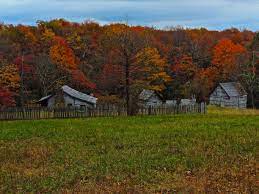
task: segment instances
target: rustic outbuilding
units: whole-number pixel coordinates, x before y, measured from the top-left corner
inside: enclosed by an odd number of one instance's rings
[[[139,95],[139,105],[144,107],[148,107],[153,106],[151,107],[161,106],[163,103],[162,97],[155,91],[151,90],[148,90],[144,89]]]
[[[185,106],[194,105],[196,104],[196,100],[195,98],[192,98],[188,99],[180,99],[178,103],[177,100],[166,100],[166,101],[165,105],[168,106],[175,106],[179,104],[180,105]]]
[[[51,108],[59,106],[60,107],[66,107],[85,108],[91,108],[95,107],[98,99],[93,96],[80,92],[66,85],[62,87],[60,91],[59,91],[55,94],[46,96],[46,97],[41,98],[38,102],[42,106]]]
[[[210,99],[209,98],[211,106],[212,105],[215,105],[223,107],[243,108],[246,108],[247,106],[247,93],[240,83],[236,82],[229,82],[227,83],[220,83],[212,93],[211,92]]]

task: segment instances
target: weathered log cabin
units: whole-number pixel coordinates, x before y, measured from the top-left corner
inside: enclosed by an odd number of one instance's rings
[[[212,93],[211,92],[210,99],[209,98],[210,102],[211,105],[215,105],[223,107],[242,108],[247,108],[247,93],[240,83],[236,82],[230,82],[226,83],[220,83]]]
[[[143,107],[147,107],[151,106],[154,107],[161,106],[163,103],[162,97],[156,92],[152,90],[148,90],[144,89],[139,95],[139,106]]]
[[[51,108],[56,107],[66,107],[85,108],[93,108],[95,107],[97,102],[97,98],[87,94],[85,94],[74,89],[70,87],[65,85],[55,94],[49,95],[40,99],[38,102],[43,107],[47,107]]]

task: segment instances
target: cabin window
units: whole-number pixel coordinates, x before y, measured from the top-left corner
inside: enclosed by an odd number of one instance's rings
[[[71,107],[72,107],[72,104],[70,103],[66,106]]]
[[[86,110],[86,105],[80,105],[80,110],[81,112],[85,112]]]
[[[80,105],[81,110],[82,109],[86,109],[86,105]]]

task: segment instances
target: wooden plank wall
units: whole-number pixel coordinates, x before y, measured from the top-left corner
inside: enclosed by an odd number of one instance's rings
[[[46,108],[11,108],[3,110],[0,110],[0,120],[28,120],[49,119],[77,118],[98,117],[108,117],[123,116],[127,116],[127,111],[126,107],[117,106],[113,105],[102,105],[97,107],[93,109],[67,108],[52,108],[54,109]],[[205,114],[207,110],[205,102],[200,104],[188,105],[184,106],[182,105],[168,106],[164,105],[157,107],[139,108],[136,115],[164,115],[183,114],[198,113]]]

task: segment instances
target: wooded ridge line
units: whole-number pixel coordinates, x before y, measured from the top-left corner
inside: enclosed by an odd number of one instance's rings
[[[241,31],[234,28],[221,31],[210,31],[204,28],[196,29],[187,29],[178,27],[167,30],[158,30],[153,28],[138,26],[130,26],[123,24],[112,24],[103,26],[93,22],[75,23],[60,19],[47,22],[39,21],[36,26],[16,25],[18,26],[0,24],[0,109],[13,106],[22,107],[32,106],[36,102],[43,97],[54,93],[64,85],[68,85],[81,92],[98,97],[98,102],[106,104],[122,104],[126,106],[129,114],[138,102],[138,96],[143,89],[152,90],[158,93],[165,100],[187,99],[194,95],[198,102],[208,101],[210,94],[219,83],[230,82],[238,82],[243,85],[248,95],[248,105],[252,107],[259,106],[259,33],[246,30]]]

